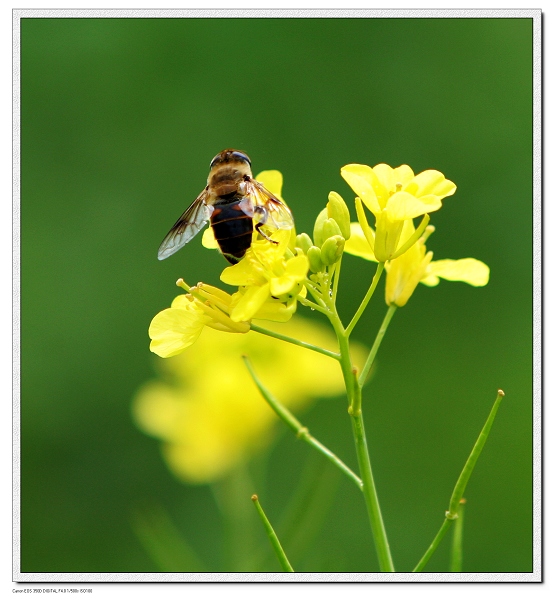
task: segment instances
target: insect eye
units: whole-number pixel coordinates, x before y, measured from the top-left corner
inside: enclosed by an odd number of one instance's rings
[[[214,167],[216,165],[221,163],[222,161],[221,155],[219,154],[212,159],[212,160],[210,164],[210,168]]]
[[[251,162],[248,156],[242,152],[238,151],[234,151],[233,153],[233,157],[244,162],[247,162],[249,166],[251,166]]]

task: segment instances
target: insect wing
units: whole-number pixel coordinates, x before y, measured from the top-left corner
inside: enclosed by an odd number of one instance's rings
[[[295,226],[292,214],[287,206],[260,183],[253,179],[251,179],[245,183],[245,197],[241,203],[241,208],[245,213],[256,221],[275,229],[291,229]]]
[[[208,222],[213,211],[213,207],[207,205],[206,200],[208,196],[207,189],[203,191],[182,215],[171,229],[164,239],[158,251],[158,259],[162,260],[170,256],[176,252],[192,239],[204,226]]]

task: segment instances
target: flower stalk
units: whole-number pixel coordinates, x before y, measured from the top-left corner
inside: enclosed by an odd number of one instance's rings
[[[381,572],[394,572],[394,567],[385,527],[379,504],[375,483],[371,466],[365,432],[362,411],[357,414],[351,414],[351,418],[358,461],[363,484],[363,492],[379,562]]]
[[[271,524],[262,508],[257,495],[255,493],[251,498],[255,506],[266,531],[269,540],[272,546],[284,572],[295,572],[291,565]]]
[[[436,550],[453,523],[452,519],[445,518],[439,530],[436,535],[431,544],[416,566],[412,572],[422,572],[429,560]]]
[[[348,335],[336,314],[330,319],[338,339],[341,356],[340,360],[346,388],[349,405],[348,412],[351,418],[354,440],[360,473],[363,484],[362,490],[378,557],[381,572],[394,572],[394,566],[383,518],[381,512],[370,460],[362,412],[362,390],[357,375],[357,369],[352,365]]]
[[[362,490],[364,482],[331,451],[309,433],[308,428],[302,425],[294,415],[281,403],[276,399],[262,383],[258,377],[248,357],[243,356],[243,359],[255,384],[266,401],[284,423],[291,428],[298,438],[303,440],[316,449],[327,458],[344,473]]]
[[[483,428],[465,464],[456,484],[450,500],[449,508],[447,512],[447,517],[451,519],[456,519],[458,508],[470,477],[487,440],[499,407],[501,402],[505,395],[502,390],[498,390],[496,399]]]
[[[382,340],[387,330],[389,324],[396,311],[397,306],[393,304],[389,307],[378,333],[369,354],[366,362],[359,376],[359,383],[362,388],[364,385],[370,372]]]
[[[465,500],[463,497],[460,501],[458,509],[458,519],[455,520],[452,541],[450,567],[450,572],[462,572],[463,544],[463,531],[465,507]]]
[[[346,329],[346,336],[349,337],[353,330],[366,308],[373,295],[384,269],[384,262],[378,263],[376,272],[372,280],[372,283],[359,307],[348,326]]]
[[[459,518],[459,511],[460,507],[465,501],[462,497],[470,477],[477,461],[486,442],[500,404],[505,394],[502,390],[498,390],[496,399],[485,423],[457,481],[450,499],[449,508],[446,512],[445,519],[440,528],[433,541],[412,572],[421,572],[424,568],[453,522]]]
[[[340,359],[340,355],[337,353],[320,347],[282,334],[277,332],[266,329],[255,324],[251,324],[250,329],[257,332],[294,345],[317,352],[325,356],[338,360]]]

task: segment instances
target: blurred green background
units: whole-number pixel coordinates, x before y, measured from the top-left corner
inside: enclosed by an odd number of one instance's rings
[[[254,172],[277,168],[285,174],[283,195],[294,211],[298,231],[310,230],[331,189],[340,192],[353,209],[353,195],[338,172],[348,162],[408,164],[416,171],[439,169],[459,187],[431,219],[437,228],[428,245],[437,258],[478,257],[491,267],[491,283],[482,289],[445,281],[433,290],[420,286],[406,307],[396,313],[380,351],[375,376],[368,389],[365,414],[375,475],[397,570],[411,570],[437,531],[457,477],[500,387],[507,395],[467,491],[464,571],[523,572],[532,570],[532,19],[58,19],[22,18],[21,23],[21,571],[26,572],[124,572],[193,569],[186,548],[176,557],[152,549],[164,535],[182,534],[210,572],[237,569],[245,562],[229,546],[233,530],[251,532],[253,547],[264,547],[263,533],[248,496],[263,488],[264,507],[278,528],[291,498],[298,499],[301,516],[282,541],[298,571],[375,571],[378,567],[362,498],[354,487],[285,430],[268,457],[254,462],[250,475],[259,488],[243,490],[245,499],[225,524],[209,486],[185,486],[171,476],[159,454],[159,442],[136,430],[129,411],[134,392],[155,373],[147,332],[151,318],[177,295],[176,278],[217,284],[224,259],[201,247],[200,235],[176,256],[160,263],[155,257],[159,243],[175,220],[205,185],[210,159],[224,147],[242,148],[252,157]],[[321,402],[302,418],[311,431],[352,466],[356,462],[344,397]],[[365,292],[375,266],[348,256],[341,277],[341,314],[351,316]],[[370,345],[385,312],[382,282],[378,296],[356,331],[356,338]],[[428,565],[427,571],[447,571],[449,539]],[[149,550],[147,523],[159,523]],[[218,485],[220,495],[237,484],[229,480]],[[268,549],[266,569],[279,570]],[[295,491],[303,481],[305,497]]]

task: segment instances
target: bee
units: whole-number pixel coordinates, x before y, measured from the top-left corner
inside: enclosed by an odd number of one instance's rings
[[[233,149],[226,149],[216,155],[210,164],[210,170],[206,187],[177,221],[164,239],[158,251],[158,259],[163,260],[175,253],[187,243],[210,221],[215,238],[224,257],[232,264],[236,264],[244,255],[251,245],[254,228],[263,237],[274,243],[261,228],[267,226],[272,229],[292,229],[294,225],[293,216],[285,204],[252,177],[251,162],[249,158],[244,152]]]

